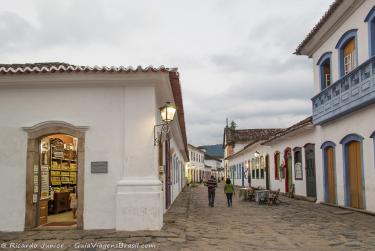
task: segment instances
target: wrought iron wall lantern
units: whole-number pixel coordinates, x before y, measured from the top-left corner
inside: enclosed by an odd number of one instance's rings
[[[254,154],[255,159],[256,158],[260,157],[260,154],[257,150]]]
[[[176,112],[176,108],[175,105],[171,104],[170,102],[166,102],[165,105],[159,108],[160,114],[162,119],[162,123],[154,126],[154,144],[155,146],[159,144],[163,136],[163,135],[168,136],[170,128],[169,124],[173,121]],[[160,128],[160,133],[158,132],[158,128]]]

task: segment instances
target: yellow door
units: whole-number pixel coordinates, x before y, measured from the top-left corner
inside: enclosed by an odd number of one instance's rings
[[[348,165],[349,183],[350,203],[350,207],[356,208],[363,209],[363,202],[362,179],[362,170],[361,166],[360,147],[360,143],[356,141],[352,141],[354,142],[349,143],[347,147],[348,147]]]
[[[327,176],[328,184],[328,201],[329,203],[336,204],[336,194],[335,183],[334,164],[334,151],[333,147],[329,147],[326,149],[327,163],[327,170],[328,178]]]

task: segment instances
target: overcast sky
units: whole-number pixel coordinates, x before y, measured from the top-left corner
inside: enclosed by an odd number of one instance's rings
[[[236,121],[238,128],[287,127],[311,114],[311,101],[313,85],[311,62],[307,57],[292,55],[295,49],[328,8],[333,0],[187,0],[183,1],[155,0],[112,1],[108,0],[70,0],[58,1],[8,0],[2,2],[0,9],[0,63],[16,63],[58,61],[81,65],[161,66],[178,67],[182,85],[188,141],[195,145],[221,143],[226,118]]]

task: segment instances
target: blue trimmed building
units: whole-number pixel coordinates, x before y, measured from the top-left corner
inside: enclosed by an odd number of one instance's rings
[[[295,54],[307,56],[313,60],[314,86],[315,94],[312,99],[314,133],[317,192],[317,201],[352,208],[375,212],[375,107],[375,0],[336,0],[318,23],[297,48]]]

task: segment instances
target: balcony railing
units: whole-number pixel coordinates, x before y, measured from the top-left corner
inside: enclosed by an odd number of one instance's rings
[[[345,76],[328,87],[312,98],[313,110],[313,120],[314,124],[321,124],[359,109],[371,103],[375,102],[375,57],[372,57]]]

